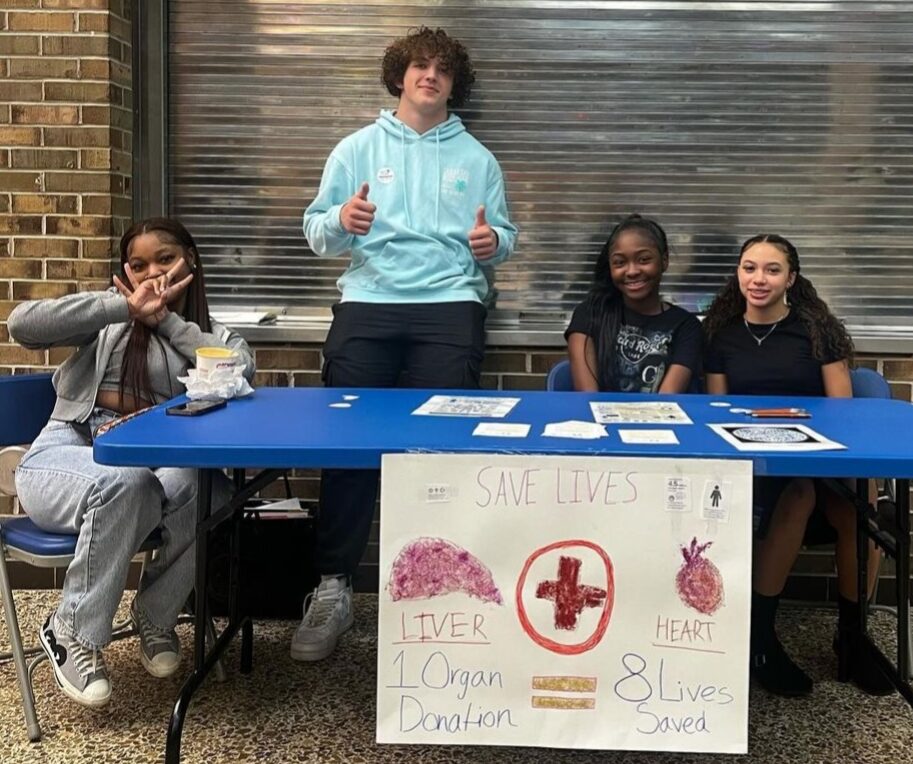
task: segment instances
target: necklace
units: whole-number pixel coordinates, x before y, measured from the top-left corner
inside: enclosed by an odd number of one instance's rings
[[[752,331],[746,318],[743,315],[743,323],[750,336],[756,341],[759,348],[765,340],[771,335],[782,321],[789,315],[789,311],[788,311],[776,321],[773,324],[766,332],[766,333],[759,337]]]

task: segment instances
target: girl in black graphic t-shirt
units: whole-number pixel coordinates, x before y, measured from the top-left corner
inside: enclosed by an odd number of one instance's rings
[[[615,227],[597,259],[593,285],[585,301],[576,308],[566,333],[574,388],[580,391],[605,391],[678,393],[686,391],[693,377],[699,374],[702,341],[699,321],[688,312],[661,300],[659,292],[662,275],[668,265],[668,247],[665,233],[656,222],[632,214]]]
[[[713,302],[704,322],[707,351],[704,368],[707,391],[713,394],[729,394],[852,397],[849,367],[854,348],[844,325],[831,313],[810,282],[801,275],[797,250],[787,239],[774,235],[753,236],[742,246],[738,268]],[[756,478],[754,494],[758,528],[753,577],[751,640],[752,676],[769,691],[786,696],[805,695],[813,688],[810,678],[790,659],[777,639],[774,626],[779,598],[808,529],[831,526],[835,530],[839,597],[839,620],[836,647],[840,656],[839,680],[850,679],[870,695],[894,692],[891,684],[857,640],[858,604],[854,507],[818,480],[799,478]]]

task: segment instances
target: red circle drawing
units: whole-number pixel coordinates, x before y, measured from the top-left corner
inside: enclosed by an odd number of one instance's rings
[[[595,543],[584,540],[569,540],[555,542],[537,550],[527,559],[519,575],[515,596],[518,615],[522,628],[535,643],[553,652],[564,655],[576,655],[590,650],[598,644],[607,630],[614,603],[614,578],[612,562],[604,550]],[[604,606],[595,630],[591,636],[582,642],[574,644],[563,644],[542,635],[534,628],[528,616],[522,597],[522,593],[530,567],[540,557],[548,552],[575,546],[587,548],[595,552],[603,562],[606,574],[606,597]]]

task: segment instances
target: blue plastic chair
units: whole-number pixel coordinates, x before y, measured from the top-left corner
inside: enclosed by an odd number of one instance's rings
[[[39,741],[41,734],[35,710],[31,679],[33,671],[43,653],[40,648],[24,649],[6,561],[14,558],[39,567],[66,567],[71,560],[75,549],[75,536],[43,533],[25,516],[12,518],[0,524],[0,591],[11,648],[9,655],[14,661],[30,741]],[[0,447],[4,447],[0,454],[0,492],[15,497],[14,472],[24,450],[21,445],[32,441],[48,421],[55,402],[55,396],[50,373],[0,378]],[[30,665],[26,663],[27,654],[36,658]]]
[[[883,398],[888,399],[892,398],[891,388],[886,379],[878,372],[869,368],[860,367],[850,370],[853,398]]]
[[[570,364],[569,360],[562,360],[550,369],[546,382],[546,391],[574,391]]]
[[[25,648],[23,644],[6,559],[15,560],[40,568],[67,568],[73,559],[78,536],[42,531],[25,514],[4,519],[0,526],[0,593],[11,649],[9,653],[0,655],[0,662],[13,659],[16,670],[29,739],[34,742],[40,740],[41,732],[35,709],[32,682],[35,669],[47,657],[40,647]],[[34,440],[49,419],[56,399],[49,373],[14,377],[0,377],[0,493],[15,497],[14,472],[26,449],[23,445]],[[161,544],[161,531],[155,531],[137,552],[149,554]],[[128,621],[114,626],[113,639],[121,639],[135,634]],[[218,680],[225,679],[223,670],[220,664],[216,669]],[[211,623],[207,630],[212,641],[213,634]]]

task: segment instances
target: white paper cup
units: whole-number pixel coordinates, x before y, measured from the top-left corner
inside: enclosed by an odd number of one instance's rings
[[[240,364],[240,356],[237,352],[227,348],[219,347],[204,347],[196,349],[196,368],[201,372],[209,374],[215,371],[221,371],[231,369]]]

